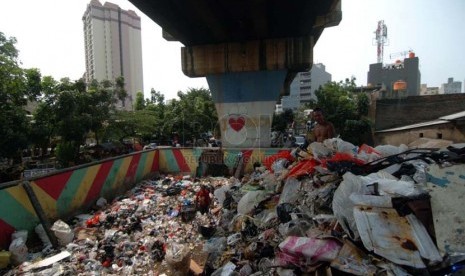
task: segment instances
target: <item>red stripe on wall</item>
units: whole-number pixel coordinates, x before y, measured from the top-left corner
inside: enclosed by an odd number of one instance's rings
[[[156,150],[154,155],[154,159],[152,165],[151,172],[158,172],[159,170],[159,150]]]
[[[32,181],[35,183],[43,190],[50,195],[53,199],[58,200],[58,199],[66,185],[69,179],[74,171],[68,171],[70,172],[66,172],[48,177],[43,178]]]
[[[1,219],[0,220],[0,249],[3,249],[8,250],[9,246],[9,245],[11,242],[11,237],[12,233],[16,231],[16,229]]]
[[[190,169],[181,151],[182,150],[177,149],[173,149],[172,151],[178,165],[181,172],[190,172]]]
[[[133,154],[131,162],[128,169],[125,179],[128,181],[129,179],[131,182],[134,178],[136,174],[140,159],[141,155],[141,153],[135,155],[134,156]]]
[[[113,165],[114,161],[110,161],[108,162],[102,163],[96,176],[93,182],[91,187],[88,192],[84,203],[86,204],[96,199],[100,194],[100,192],[110,171]]]

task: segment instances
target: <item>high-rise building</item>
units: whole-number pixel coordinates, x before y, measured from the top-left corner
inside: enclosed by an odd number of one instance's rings
[[[106,80],[114,81],[120,76],[124,77],[125,86],[128,96],[123,102],[120,102],[120,108],[131,111],[138,92],[143,92],[142,46],[141,43],[141,21],[139,16],[132,10],[122,10],[118,5],[107,2],[103,5],[97,0],[91,0],[83,16],[86,66],[86,72],[85,76],[87,83],[94,79],[99,81]]]
[[[297,73],[294,79],[290,85],[290,92],[289,96],[282,97],[281,101],[283,109],[291,109],[295,110],[299,108],[301,104],[310,102],[311,100],[316,101],[317,99],[315,92],[318,89],[326,83],[331,81],[331,74],[325,71],[325,64],[319,63],[315,63],[312,67],[310,71]]]
[[[441,87],[439,91],[439,94],[452,94],[461,93],[462,83],[463,82],[458,81],[454,81],[454,79],[452,78],[448,78],[448,82],[446,83],[441,84]]]

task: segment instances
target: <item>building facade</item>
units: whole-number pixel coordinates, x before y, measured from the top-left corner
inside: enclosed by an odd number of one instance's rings
[[[107,2],[103,5],[97,0],[92,0],[88,6],[83,16],[86,68],[85,78],[88,83],[94,79],[99,81],[106,80],[114,81],[119,77],[124,77],[125,86],[128,96],[123,102],[119,102],[118,108],[132,111],[137,92],[143,92],[142,46],[141,41],[141,21],[139,16],[132,10],[123,10],[117,5]]]
[[[331,81],[331,73],[326,72],[325,65],[321,63],[314,64],[309,72],[302,72],[298,73],[290,85],[290,95],[282,97],[281,102],[283,106],[283,109],[298,109],[302,104],[317,100],[315,92],[322,86],[327,83]]]
[[[452,94],[461,93],[462,89],[462,82],[458,81],[454,81],[454,79],[452,78],[448,78],[448,82],[441,85],[441,87],[439,91],[440,94]]]
[[[421,75],[419,69],[419,59],[412,53],[409,57],[404,59],[403,61],[399,60],[392,64],[375,63],[370,65],[367,79],[368,85],[379,86],[385,85],[387,91],[380,96],[383,98],[392,98],[412,96],[416,96],[420,95],[421,84]]]

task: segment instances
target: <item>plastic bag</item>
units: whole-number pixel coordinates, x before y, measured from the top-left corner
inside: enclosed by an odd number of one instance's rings
[[[28,231],[26,230],[22,230],[18,231],[15,231],[11,236],[11,240],[14,240],[18,238],[22,238],[26,243],[27,241],[28,235]]]
[[[392,155],[398,154],[408,150],[408,147],[404,144],[403,144],[399,146],[385,145],[380,145],[374,148],[374,149],[382,155],[382,157],[386,157]]]
[[[353,239],[357,239],[359,236],[356,225],[355,219],[353,215],[353,209],[354,205],[350,199],[350,194],[365,194],[365,187],[361,178],[349,172],[343,175],[343,180],[338,187],[334,193],[332,204],[333,212],[341,226],[344,230]]]
[[[9,250],[11,254],[11,260],[14,265],[18,265],[22,263],[27,260],[28,249],[26,245],[26,241],[21,238],[17,238],[11,242],[10,247],[9,245]]]
[[[174,243],[175,242],[168,244],[165,257],[168,266],[172,271],[174,275],[184,276],[189,274],[190,262],[191,258],[188,246],[182,244]]]
[[[313,159],[308,159],[310,160],[303,160],[290,169],[288,174],[287,177],[298,177],[304,175],[313,174],[315,170],[315,167],[319,164],[317,160]]]
[[[267,198],[268,195],[266,191],[260,190],[256,190],[258,191],[250,191],[245,194],[240,200],[238,203],[237,210],[239,214],[248,214],[262,201]]]
[[[226,248],[226,244],[227,240],[226,237],[220,237],[218,238],[212,238],[208,240],[204,243],[203,250],[204,252],[208,253],[212,253],[216,252],[220,253],[224,251]]]
[[[301,187],[301,182],[298,180],[294,178],[288,178],[285,184],[279,200],[279,204],[296,202],[296,201],[299,196],[299,191]]]
[[[212,273],[212,276],[231,276],[234,271],[236,267],[236,265],[231,262],[228,262],[222,267],[218,269]]]
[[[342,246],[337,240],[333,239],[321,239],[291,236],[286,238],[283,242],[278,245],[282,253],[292,256],[298,257],[303,259],[299,265],[310,265],[317,262],[322,261],[331,261],[336,258]]]
[[[281,224],[278,226],[278,230],[281,235],[285,237],[290,236],[305,236],[305,233],[312,225],[313,224],[305,220],[299,219],[295,219],[297,220],[292,220],[286,223]]]
[[[339,138],[331,138],[323,141],[323,145],[327,148],[334,152],[338,152],[354,154],[357,150],[357,147],[355,146],[351,143],[343,140]]]
[[[324,146],[324,144],[319,142],[313,142],[309,146],[315,159],[320,160],[328,157],[332,155],[333,152],[331,150]]]
[[[57,238],[58,242],[61,246],[65,246],[73,241],[74,237],[74,234],[72,230],[69,225],[64,222],[60,220],[59,220],[55,222],[51,228]]]
[[[51,243],[49,238],[44,229],[42,224],[38,224],[35,228],[35,231],[39,237],[42,242],[44,246],[44,247],[51,246]]]

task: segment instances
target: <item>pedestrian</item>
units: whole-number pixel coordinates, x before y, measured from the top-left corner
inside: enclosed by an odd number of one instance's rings
[[[196,209],[202,213],[200,214],[203,214],[208,213],[211,201],[210,195],[210,191],[207,189],[205,185],[201,185],[201,186],[200,190],[196,193],[195,203],[196,205]]]
[[[310,143],[315,141],[314,133],[314,129],[317,123],[316,122],[314,118],[314,114],[313,109],[308,116],[309,118],[309,119],[306,124],[307,133],[306,138],[309,143],[310,141]]]
[[[313,130],[314,137],[316,142],[322,142],[327,139],[335,137],[335,130],[333,124],[325,119],[323,111],[321,108],[315,108],[313,111],[313,117],[317,124],[315,126]]]

